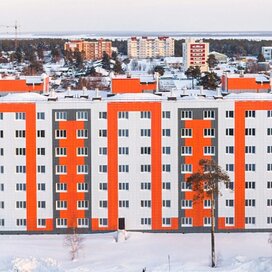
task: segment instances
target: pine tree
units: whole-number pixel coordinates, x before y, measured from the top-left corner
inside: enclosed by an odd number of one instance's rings
[[[199,170],[188,177],[187,182],[192,185],[192,189],[194,193],[194,201],[203,201],[204,198],[207,198],[211,200],[211,266],[215,267],[215,217],[216,201],[219,195],[221,195],[220,188],[221,183],[228,185],[230,181],[228,174],[213,160],[201,159],[199,162]]]
[[[214,90],[220,85],[221,81],[220,77],[218,77],[216,73],[212,72],[206,72],[204,76],[200,78],[199,83],[205,89]]]
[[[157,65],[156,67],[155,65],[154,72],[154,73],[157,72],[160,74],[161,77],[164,73],[165,72],[163,67],[159,65]]]
[[[110,58],[108,54],[104,51],[103,53],[102,64],[102,68],[108,71],[110,70]]]
[[[218,64],[219,63],[217,59],[216,59],[214,54],[210,54],[207,60],[207,64],[208,64],[210,70],[214,69]]]
[[[262,53],[259,53],[258,57],[257,55],[257,62],[265,62],[266,61]]]

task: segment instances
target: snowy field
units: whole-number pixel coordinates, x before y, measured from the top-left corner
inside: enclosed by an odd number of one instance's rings
[[[17,236],[5,235],[0,236],[0,271],[33,272],[61,272],[65,271],[74,272],[100,271],[105,272],[142,272],[145,267],[147,272],[169,272],[169,267],[168,256],[170,256],[170,271],[194,271],[199,272],[206,271],[259,272],[272,272],[272,248],[268,243],[268,234],[264,233],[216,234],[217,268],[213,269],[209,267],[210,261],[210,234],[161,234],[139,233],[128,233],[128,238],[126,241],[121,234],[118,244],[115,240],[115,233],[106,234],[84,235],[84,245],[76,261],[71,261],[69,257],[68,249],[64,247],[64,235],[28,235]]]

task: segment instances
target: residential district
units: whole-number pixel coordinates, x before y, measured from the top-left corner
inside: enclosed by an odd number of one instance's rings
[[[122,54],[110,40],[76,40],[66,41],[61,48],[34,48],[24,52],[18,47],[13,50],[2,50],[0,61],[0,233],[64,233],[69,228],[75,228],[84,233],[112,231],[119,229],[164,232],[208,232],[211,224],[211,199],[207,196],[202,200],[195,203],[192,187],[187,178],[199,168],[199,162],[202,158],[215,160],[229,175],[231,182],[220,189],[221,193],[216,200],[216,232],[272,231],[272,82],[270,78],[272,44],[261,48],[258,56],[239,55],[235,57],[209,50],[209,41],[186,39],[180,49],[183,57],[175,57],[175,42],[173,38],[165,37],[152,38],[144,37],[131,37],[126,42],[127,54]]]

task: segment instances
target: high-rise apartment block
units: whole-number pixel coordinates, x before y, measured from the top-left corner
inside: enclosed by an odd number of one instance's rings
[[[128,57],[131,58],[152,58],[169,57],[174,56],[174,39],[169,37],[163,37],[153,38],[143,37],[139,38],[135,37],[131,37],[128,41]]]
[[[209,232],[211,223],[211,200],[208,195],[202,200],[194,201],[195,194],[186,179],[199,168],[199,159],[213,159],[227,171],[231,181],[228,186],[222,185],[220,189],[222,194],[216,200],[216,232],[272,231],[272,95],[268,93],[258,94],[231,94],[224,97],[212,96],[211,92],[204,92],[199,96],[176,92],[155,94],[149,93],[125,93],[118,91],[119,84],[115,84],[111,96],[106,92],[84,92],[84,98],[79,98],[79,92],[66,96],[58,93],[58,99],[33,93],[13,94],[0,98],[0,233],[66,233],[68,228],[75,228],[84,233],[111,231],[118,229],[164,232]]]
[[[190,67],[196,67],[196,66],[200,67],[201,71],[204,72],[208,71],[208,66],[207,62],[209,51],[209,43],[206,43],[201,41],[197,41],[193,39],[187,39],[183,45],[183,57],[184,69],[186,70]]]
[[[106,52],[110,57],[112,53],[112,42],[110,41],[106,41],[102,39],[100,39],[96,41],[73,40],[65,43],[64,48],[66,50],[71,50],[73,53],[75,50],[79,50],[79,52],[84,52],[85,58],[88,60],[95,60],[102,59],[103,55],[103,52]]]
[[[264,46],[266,47],[262,47],[262,53],[266,61],[270,61],[272,58],[272,46]]]

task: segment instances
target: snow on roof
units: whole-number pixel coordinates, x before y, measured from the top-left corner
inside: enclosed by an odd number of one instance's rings
[[[228,99],[235,100],[272,100],[272,94],[270,93],[263,93],[246,92],[242,93],[232,93],[224,97],[224,99],[230,100]]]
[[[28,102],[43,101],[47,100],[47,97],[44,96],[36,93],[30,92],[26,92],[28,93],[9,93],[8,95],[0,97],[0,102],[18,101],[19,102]]]
[[[127,93],[125,94],[118,94],[114,96],[106,98],[108,99],[106,100],[113,101],[117,100],[132,101],[148,101],[161,100],[166,99],[161,96],[156,95],[151,93]]]

